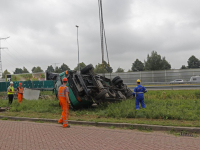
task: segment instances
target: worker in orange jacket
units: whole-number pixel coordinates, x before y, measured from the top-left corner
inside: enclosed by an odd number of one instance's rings
[[[60,86],[58,92],[58,96],[60,104],[62,109],[62,113],[61,117],[58,122],[59,123],[63,124],[63,128],[67,128],[65,127],[69,128],[71,126],[69,125],[68,124],[68,116],[69,106],[70,102],[68,94],[69,94],[69,90],[67,86],[66,85],[68,80],[67,78],[63,78],[63,85]]]
[[[23,98],[23,90],[22,83],[19,83],[19,87],[17,88],[18,98],[18,102],[21,103]]]

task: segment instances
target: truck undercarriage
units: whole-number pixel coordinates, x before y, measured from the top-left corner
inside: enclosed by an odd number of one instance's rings
[[[111,80],[100,75],[94,73],[94,69],[92,65],[90,64],[81,70],[80,73],[76,71],[68,70],[58,75],[54,74],[49,74],[56,82],[55,81],[55,86],[54,91],[57,96],[59,86],[63,85],[62,84],[62,80],[64,77],[68,78],[68,82],[67,85],[69,88],[69,97],[71,104],[73,108],[88,107],[92,105],[94,103],[98,104],[102,103],[107,102],[121,101],[132,97],[132,91],[126,86],[128,85],[123,84],[123,80],[118,76],[114,78]]]

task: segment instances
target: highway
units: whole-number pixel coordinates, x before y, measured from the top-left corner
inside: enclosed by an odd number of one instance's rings
[[[200,89],[200,85],[171,85],[167,86],[146,86],[144,87],[148,90],[187,90],[196,89]],[[132,86],[128,88],[132,89],[130,90],[134,90],[135,86]]]

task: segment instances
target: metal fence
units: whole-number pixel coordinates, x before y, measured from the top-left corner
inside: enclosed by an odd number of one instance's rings
[[[48,81],[20,81],[21,84],[22,82],[22,86],[23,88],[38,89],[46,89],[46,90],[50,89],[50,90],[54,88],[54,81],[50,80],[46,80]],[[7,89],[10,84],[10,82],[0,82],[0,92],[8,91],[7,90]],[[19,85],[19,81],[14,81],[13,84],[14,88],[16,89]]]
[[[164,82],[168,82],[172,81],[176,79],[184,79],[182,80],[186,82],[191,80],[189,79],[193,76],[199,76],[200,74],[200,69],[174,69],[172,70],[153,71],[145,71],[135,72],[117,73],[106,73],[105,76],[112,79],[116,76],[120,76],[126,84],[135,83],[137,79],[142,79],[140,80],[144,83],[151,83]]]

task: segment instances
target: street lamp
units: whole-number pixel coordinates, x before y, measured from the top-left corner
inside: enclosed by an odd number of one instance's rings
[[[78,68],[79,72],[80,74],[80,69],[79,56],[79,47],[78,34],[78,27],[80,26],[76,25],[77,29],[77,40],[78,52],[78,66],[79,70]]]

